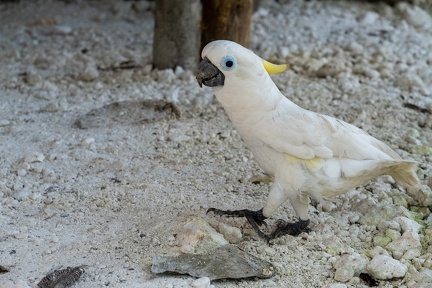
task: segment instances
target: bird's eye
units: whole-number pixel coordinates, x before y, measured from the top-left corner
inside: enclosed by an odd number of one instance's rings
[[[237,64],[237,60],[234,57],[230,56],[226,56],[222,58],[221,63],[221,67],[225,70],[231,70],[235,68]]]

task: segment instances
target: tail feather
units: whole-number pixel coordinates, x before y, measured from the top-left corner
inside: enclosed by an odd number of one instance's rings
[[[397,162],[388,172],[389,175],[392,176],[397,183],[406,188],[416,188],[420,185],[420,181],[416,173],[416,162],[404,161],[402,162]]]

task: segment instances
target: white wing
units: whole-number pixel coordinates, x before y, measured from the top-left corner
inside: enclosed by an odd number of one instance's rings
[[[324,158],[338,157],[359,160],[392,159],[400,159],[399,155],[393,151],[390,147],[358,128],[352,125],[332,117],[312,112],[301,108],[289,102],[282,101],[276,110],[272,111],[271,117],[267,117],[260,122],[256,127],[258,131],[256,135],[265,145],[269,146],[278,151],[302,159],[312,159],[315,157]]]

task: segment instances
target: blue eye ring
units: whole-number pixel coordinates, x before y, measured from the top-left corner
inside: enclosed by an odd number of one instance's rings
[[[235,57],[231,56],[226,56],[224,57],[223,57],[220,64],[222,68],[223,69],[228,71],[234,69],[237,65],[237,61]]]

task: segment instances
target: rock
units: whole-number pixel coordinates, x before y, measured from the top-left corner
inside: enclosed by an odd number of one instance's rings
[[[378,20],[380,16],[378,13],[370,11],[369,11],[362,15],[358,18],[358,22],[359,22],[362,24],[369,25],[373,24]]]
[[[326,286],[323,287],[327,288],[347,288],[347,285],[340,283],[334,283],[330,284]]]
[[[73,30],[72,27],[65,25],[57,25],[53,27],[52,28],[50,32],[52,34],[62,35],[66,35],[72,33]]]
[[[42,78],[40,75],[33,71],[29,71],[25,72],[23,79],[25,83],[31,86],[34,86],[42,82]]]
[[[416,233],[417,233],[420,231],[421,227],[422,226],[415,221],[406,217],[398,216],[400,217],[396,217],[394,220],[400,224],[402,231],[403,232],[412,231]]]
[[[274,268],[271,264],[245,252],[232,245],[225,245],[201,254],[184,254],[177,256],[155,256],[152,261],[152,272],[158,274],[168,272],[174,272],[182,274],[188,274],[195,277],[207,277],[211,280],[220,279],[237,279],[254,277],[263,278],[268,278],[274,275]]]
[[[97,68],[94,63],[88,62],[84,70],[79,74],[78,79],[86,82],[90,82],[99,77],[99,72]]]
[[[84,139],[80,142],[80,146],[85,147],[89,147],[95,143],[95,139],[91,137],[89,137]]]
[[[324,239],[323,239],[322,243],[325,247],[325,251],[329,254],[333,256],[335,256],[339,255],[343,253],[347,253],[348,251],[348,246],[339,238],[335,236],[331,236]]]
[[[424,10],[417,6],[413,6],[405,2],[399,2],[396,6],[396,10],[400,13],[407,23],[416,27],[428,27],[432,25],[432,17]]]
[[[370,252],[369,255],[372,259],[373,258],[378,255],[385,255],[390,256],[388,252],[389,251],[387,251],[383,248],[379,246],[374,247]]]
[[[29,163],[42,162],[45,160],[45,156],[42,153],[36,152],[32,154],[27,156],[24,158],[24,162]]]
[[[396,78],[396,82],[399,87],[404,90],[409,91],[410,91],[415,88],[423,88],[424,86],[423,80],[417,75],[412,73],[408,73],[410,74],[402,75]]]
[[[201,277],[203,278],[199,278],[192,282],[191,287],[194,288],[209,288],[210,286],[210,279],[207,277]]]
[[[206,222],[202,218],[194,217],[186,220],[177,236],[179,242],[180,252],[185,253],[198,253],[201,251],[207,251],[216,247],[228,244],[227,240]]]
[[[417,282],[418,283],[432,283],[432,270],[427,268],[417,272],[413,273],[411,280],[413,280]]]
[[[386,237],[387,237],[391,240],[389,241],[393,241],[401,237],[401,233],[398,231],[391,229],[387,229],[385,233]]]
[[[387,236],[377,235],[373,238],[373,242],[374,246],[379,246],[384,248],[386,246],[393,240]]]
[[[222,234],[227,241],[233,244],[237,243],[241,241],[242,241],[242,234],[240,229],[239,228],[230,226],[224,223],[220,222],[218,225],[218,232]]]
[[[401,237],[395,240],[389,244],[385,247],[386,250],[392,253],[393,257],[397,259],[401,259],[404,254],[405,253],[409,250],[411,249],[415,249],[419,251],[420,253],[421,249],[421,244],[419,234],[415,232],[411,231],[406,231]]]
[[[375,279],[383,280],[387,280],[395,278],[400,278],[404,277],[408,270],[407,266],[403,264],[399,261],[394,259],[389,256],[385,255],[376,255],[369,263],[366,268],[368,273]]]
[[[336,270],[334,279],[341,282],[347,282],[351,280],[354,276],[358,276],[365,269],[368,262],[367,257],[358,253],[354,253],[350,255],[344,255],[335,262],[334,267]]]
[[[338,269],[337,269],[335,273],[334,279],[337,281],[342,282],[347,282],[351,280],[354,276],[354,272],[352,268],[353,267],[342,267]]]

